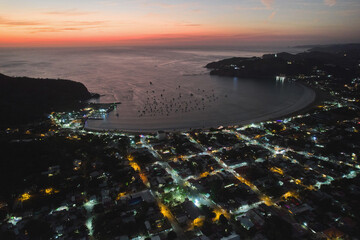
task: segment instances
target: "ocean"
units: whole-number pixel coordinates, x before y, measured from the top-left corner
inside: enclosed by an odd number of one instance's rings
[[[217,127],[221,125],[236,125],[245,124],[277,118],[301,109],[310,104],[315,99],[315,93],[310,89],[293,82],[278,82],[274,79],[259,80],[255,79],[242,79],[226,77],[210,76],[209,70],[204,67],[207,63],[235,56],[243,57],[260,56],[264,54],[283,51],[296,52],[300,49],[285,48],[281,49],[261,48],[171,48],[149,47],[109,47],[103,48],[97,47],[85,48],[0,48],[0,73],[12,76],[20,76],[68,79],[81,82],[91,91],[102,95],[98,102],[106,103],[115,102],[122,102],[103,120],[89,120],[85,123],[88,129],[115,129],[133,131],[180,130],[207,127]]]

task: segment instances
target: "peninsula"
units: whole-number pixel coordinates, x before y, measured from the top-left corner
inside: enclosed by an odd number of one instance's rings
[[[27,123],[41,119],[44,115],[54,111],[65,111],[81,105],[82,102],[96,96],[95,94],[91,94],[85,86],[81,83],[68,80],[56,79],[41,79],[25,77],[12,77],[0,74],[0,114],[2,117],[0,120],[0,125],[11,125]]]
[[[249,58],[237,57],[226,59],[216,62],[209,63],[205,67],[211,70],[210,74],[214,75],[235,77],[244,78],[264,78],[275,77],[280,75],[288,77],[295,77],[301,75],[309,76],[316,75],[321,71],[336,78],[351,79],[359,75],[360,71],[359,65],[360,61],[360,44],[347,44],[343,45],[317,46],[312,48],[307,51],[297,54],[292,54],[284,52],[275,54],[266,54],[261,57],[253,57]]]

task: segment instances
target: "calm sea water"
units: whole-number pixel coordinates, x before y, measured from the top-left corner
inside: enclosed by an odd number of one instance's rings
[[[102,94],[100,102],[121,102],[117,109],[111,113],[103,120],[89,120],[86,124],[88,128],[101,129],[118,129],[134,131],[185,129],[235,124],[243,124],[275,118],[298,110],[306,106],[314,100],[315,93],[311,90],[295,83],[280,83],[273,79],[264,80],[231,78],[225,77],[210,76],[208,70],[204,68],[207,63],[225,58],[236,56],[260,56],[264,53],[278,51],[294,51],[294,49],[207,49],[124,48],[85,48],[29,49],[0,49],[0,72],[13,76],[21,76],[70,79],[84,83],[90,91]]]

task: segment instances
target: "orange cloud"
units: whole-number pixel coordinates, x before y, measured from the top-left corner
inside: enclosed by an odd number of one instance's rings
[[[62,24],[60,25],[75,26],[104,26],[104,24],[108,22],[105,21],[65,21],[60,23]]]
[[[50,32],[74,31],[79,31],[88,29],[101,28],[106,27],[107,21],[65,21],[61,20],[55,21],[49,21],[41,20],[43,21],[21,20],[14,20],[0,17],[0,26],[4,26],[4,31],[12,29],[22,30],[23,34],[29,33]]]
[[[11,27],[28,26],[41,25],[41,23],[40,22],[25,20],[11,20],[0,17],[0,25],[7,27]]]
[[[68,16],[80,16],[87,15],[95,13],[96,12],[88,12],[78,11],[75,9],[68,9],[70,10],[56,11],[51,11],[45,12],[42,14],[51,15]]]

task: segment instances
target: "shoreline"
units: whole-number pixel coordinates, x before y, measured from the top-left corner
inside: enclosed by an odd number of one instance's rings
[[[252,120],[246,120],[242,122],[235,123],[221,124],[217,124],[217,126],[212,125],[201,127],[187,127],[169,128],[147,129],[121,129],[115,128],[111,129],[93,128],[84,126],[83,130],[87,131],[96,132],[112,132],[116,133],[141,134],[145,133],[150,134],[155,134],[159,131],[170,132],[189,132],[195,130],[209,130],[213,128],[216,129],[223,125],[224,128],[231,127],[238,127],[246,125],[253,123],[257,123],[277,120],[291,117],[296,116],[300,114],[304,114],[314,109],[321,102],[325,100],[325,93],[317,89],[300,82],[294,82],[297,84],[312,91],[314,95],[314,99],[309,103],[305,106],[301,108],[290,113],[281,114],[277,117],[264,117],[260,116]]]
[[[293,117],[298,115],[302,115],[310,112],[315,109],[318,105],[327,99],[327,94],[319,89],[309,86],[307,84],[300,82],[295,82],[298,84],[310,89],[315,92],[315,97],[313,101],[303,108],[302,108],[291,113],[285,114],[278,118],[272,118],[266,121],[272,121],[279,120],[279,118],[288,118]]]

